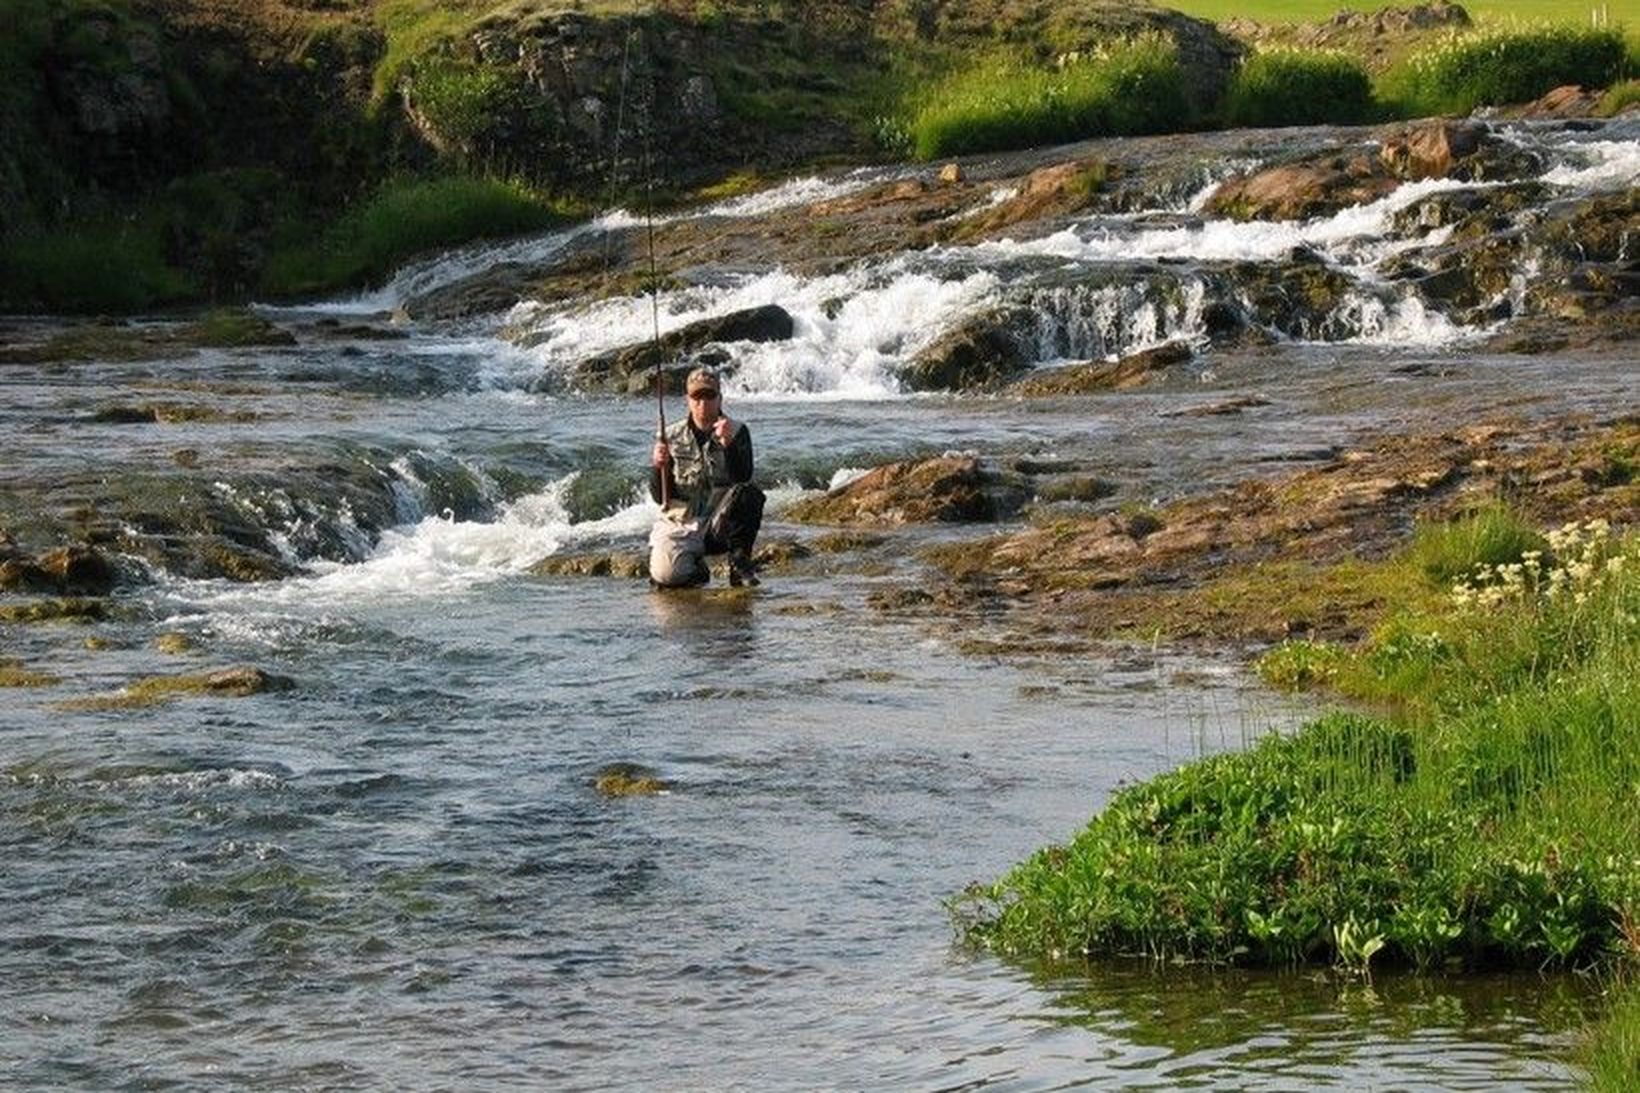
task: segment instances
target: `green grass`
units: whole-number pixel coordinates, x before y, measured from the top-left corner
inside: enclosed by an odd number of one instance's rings
[[[1242,62],[1232,79],[1219,113],[1228,126],[1278,126],[1328,123],[1347,124],[1368,121],[1374,111],[1371,82],[1365,69],[1348,55],[1332,51],[1273,49],[1260,51]]]
[[[1156,35],[1114,45],[1055,70],[1001,61],[958,73],[932,88],[908,129],[916,155],[923,159],[1064,142],[1101,135],[1126,135],[1184,129],[1191,123],[1179,59],[1172,43]]]
[[[1588,1070],[1590,1087],[1598,1093],[1627,1093],[1640,1085],[1640,986],[1630,977],[1617,980],[1609,989],[1614,1001],[1586,1048],[1584,1062]]]
[[[1598,89],[1616,82],[1626,70],[1629,48],[1620,29],[1593,29],[1562,24],[1527,27],[1516,25],[1445,35],[1423,45],[1381,76],[1378,95],[1402,115],[1466,114],[1479,106],[1529,102],[1558,86],[1571,83]]]
[[[970,939],[1021,957],[1130,953],[1257,964],[1321,961],[1361,969],[1386,961],[1415,966],[1576,966],[1640,958],[1640,819],[1635,808],[1640,756],[1640,536],[1621,541],[1593,522],[1548,533],[1541,558],[1492,565],[1455,587],[1430,575],[1491,554],[1492,536],[1464,529],[1443,537],[1426,530],[1416,548],[1385,564],[1437,593],[1410,595],[1391,621],[1358,647],[1291,642],[1265,657],[1264,674],[1291,685],[1322,684],[1371,702],[1378,713],[1332,713],[1289,736],[1270,736],[1243,753],[1206,759],[1123,791],[1068,844],[1042,850],[992,885],[977,887],[953,904]],[[1481,514],[1464,523],[1504,522]]]
[[[28,312],[130,312],[196,297],[200,286],[167,261],[162,222],[149,216],[130,220],[120,218],[100,219],[59,230],[24,230],[6,238],[0,248],[0,309]]]
[[[377,194],[317,237],[293,241],[269,259],[263,287],[279,297],[310,294],[381,278],[403,262],[419,254],[481,238],[512,235],[548,227],[576,211],[519,183],[490,179],[457,176],[425,180],[403,180],[386,184]]]
[[[1166,6],[1214,22],[1236,17],[1252,18],[1263,23],[1324,21],[1341,9],[1372,13],[1385,5],[1377,0],[1256,0],[1245,3],[1234,0],[1173,0]],[[1463,5],[1471,16],[1480,19],[1505,18],[1561,21],[1589,25],[1591,10],[1602,6],[1598,1],[1582,0],[1485,0]],[[1622,18],[1623,4],[1607,4],[1613,19]]]
[[[1596,113],[1603,116],[1613,116],[1635,103],[1640,103],[1640,79],[1629,79],[1611,87],[1602,98],[1596,109]],[[1635,68],[1631,62],[1631,72]]]

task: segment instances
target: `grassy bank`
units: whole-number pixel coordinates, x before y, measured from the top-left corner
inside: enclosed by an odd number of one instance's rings
[[[1019,956],[1130,954],[1274,965],[1313,961],[1361,969],[1388,962],[1419,967],[1575,967],[1640,959],[1640,818],[1635,807],[1640,763],[1640,537],[1618,538],[1597,521],[1540,533],[1494,505],[1453,524],[1425,528],[1401,556],[1379,565],[1378,586],[1406,590],[1384,624],[1359,646],[1294,641],[1273,649],[1259,664],[1265,678],[1283,686],[1327,687],[1363,705],[1321,718],[1291,736],[1268,737],[1243,753],[1205,760],[1121,792],[1070,844],[1044,849],[993,884],[973,890],[957,902],[970,940]],[[1613,1011],[1619,1029],[1635,1024],[1628,1002]],[[1636,469],[1619,457],[1611,473],[1633,475]]]

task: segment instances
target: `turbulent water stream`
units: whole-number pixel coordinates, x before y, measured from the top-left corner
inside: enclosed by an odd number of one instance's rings
[[[233,512],[290,575],[246,585],[146,559],[102,622],[0,626],[6,654],[62,683],[0,692],[0,1082],[15,1088],[689,1088],[1560,1088],[1575,1084],[1575,1030],[1594,1008],[1594,986],[1572,977],[1341,978],[1127,966],[1021,968],[957,948],[941,900],[1083,824],[1116,787],[1304,717],[1227,666],[1134,648],[1090,659],[972,657],[956,648],[984,619],[938,627],[867,608],[870,591],[917,569],[916,550],[950,530],[908,530],[845,571],[775,576],[754,597],[656,596],[627,579],[532,577],[530,564],[562,551],[637,549],[654,509],[639,493],[652,405],[565,389],[574,362],[648,334],[648,299],[532,304],[481,318],[390,327],[384,315],[407,299],[504,263],[545,261],[593,226],[424,262],[371,296],[264,312],[298,337],[287,347],[0,367],[0,499],[8,520],[148,520],[135,536],[185,536],[193,509]],[[752,425],[775,538],[813,535],[780,519],[793,499],[887,459],[952,450],[1073,465],[1116,484],[1111,504],[1154,501],[1319,459],[1380,430],[1640,405],[1632,353],[1501,355],[1477,347],[1513,314],[1506,298],[1477,326],[1379,275],[1385,259],[1432,241],[1395,232],[1395,214],[1446,181],[1300,225],[1204,220],[1193,192],[1145,213],[1088,217],[1036,238],[906,253],[814,278],[775,269],[710,269],[660,299],[663,327],[776,301],[797,321],[791,341],[731,345],[727,409]],[[896,367],[945,328],[1001,300],[1026,301],[1039,317],[1033,354],[1044,368],[1184,337],[1205,347],[1185,373],[1143,390],[1061,399],[900,394]],[[1271,260],[1308,247],[1358,286],[1328,322],[1230,353],[1208,347],[1211,306],[1238,292],[1221,263]],[[1544,201],[1636,185],[1640,134],[1617,126],[1516,133],[1546,156]],[[288,692],[76,709],[143,676],[249,663],[296,681]],[[744,219],[853,191],[895,175],[888,170],[800,182],[691,215]],[[615,762],[641,763],[671,784],[662,796],[607,800],[592,783]],[[212,411],[135,424],[105,412],[110,403],[159,400]],[[183,634],[189,651],[162,652],[160,634]]]

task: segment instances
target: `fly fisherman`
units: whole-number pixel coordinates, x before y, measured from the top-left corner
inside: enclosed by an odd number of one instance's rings
[[[665,429],[653,448],[650,494],[662,507],[651,533],[650,578],[657,587],[674,588],[701,585],[711,580],[706,555],[728,554],[730,585],[758,585],[750,555],[760,526],[766,496],[753,482],[753,452],[749,428],[723,414],[721,388],[716,372],[699,367],[688,374],[685,386],[689,415]]]

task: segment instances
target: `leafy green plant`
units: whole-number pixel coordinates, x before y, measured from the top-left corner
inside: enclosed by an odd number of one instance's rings
[[[1328,123],[1351,124],[1369,120],[1374,110],[1371,82],[1364,68],[1353,57],[1337,51],[1273,49],[1257,52],[1240,65],[1227,88],[1221,109],[1223,122],[1232,126],[1280,126]]]

